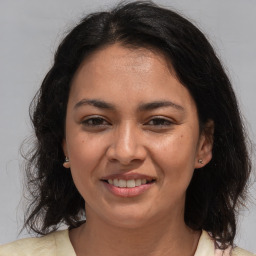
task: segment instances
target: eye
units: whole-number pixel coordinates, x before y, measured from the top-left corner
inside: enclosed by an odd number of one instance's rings
[[[165,118],[160,117],[157,117],[153,118],[146,123],[146,125],[152,126],[163,127],[167,127],[172,125],[174,123],[170,120]]]
[[[90,127],[98,127],[107,126],[111,124],[105,120],[105,119],[101,117],[95,116],[96,117],[91,117],[86,119],[81,122],[83,126]]]

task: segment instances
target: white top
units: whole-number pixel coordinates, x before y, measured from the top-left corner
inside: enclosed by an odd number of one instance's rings
[[[54,232],[42,237],[38,238],[28,238],[17,240],[17,241],[0,246],[0,256],[77,256],[72,245],[69,238],[69,234],[68,230]],[[199,242],[194,256],[230,256],[230,248],[224,251],[215,249],[213,241],[206,231],[203,231],[199,240]],[[232,256],[253,256],[254,254],[237,247],[232,250]]]

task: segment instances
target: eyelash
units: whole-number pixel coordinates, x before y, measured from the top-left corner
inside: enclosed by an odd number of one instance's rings
[[[91,117],[87,119],[82,121],[82,124],[89,127],[98,127],[108,125],[110,125],[109,122],[107,122],[104,118],[100,117]],[[107,124],[101,124],[105,122]]]
[[[167,127],[173,124],[174,123],[170,120],[165,118],[160,117],[157,117],[150,119],[147,123],[146,125],[150,125],[149,123],[153,121],[154,123],[155,121],[155,124],[151,124],[154,126]],[[156,124],[157,121],[158,124]]]
[[[105,126],[109,126],[111,125],[107,120],[106,122],[105,118],[99,117],[95,116],[97,117],[91,117],[82,121],[81,124],[87,127],[96,128],[104,128]],[[155,117],[151,119],[144,124],[142,125],[147,126],[152,126],[156,128],[166,128],[174,124],[174,122],[168,119],[160,117]]]

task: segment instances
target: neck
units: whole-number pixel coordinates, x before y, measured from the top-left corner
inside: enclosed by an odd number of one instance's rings
[[[193,231],[187,227],[182,219],[173,221],[169,220],[164,220],[137,228],[124,228],[111,225],[94,217],[93,219],[88,218],[86,223],[77,228],[70,231],[70,240],[76,252],[77,256],[89,256],[93,255],[102,256],[119,256],[123,255],[132,256],[146,255],[153,256],[160,256],[175,255],[190,256],[194,255],[198,242],[200,236],[200,232]]]

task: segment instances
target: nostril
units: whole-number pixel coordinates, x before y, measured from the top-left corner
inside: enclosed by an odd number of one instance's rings
[[[143,161],[146,157],[146,151],[143,145],[138,139],[134,137],[134,131],[133,133],[133,137],[131,137],[131,129],[128,129],[126,135],[120,137],[114,138],[112,142],[109,146],[106,151],[106,156],[110,162],[112,162],[116,161],[125,166],[129,165],[135,161]]]

